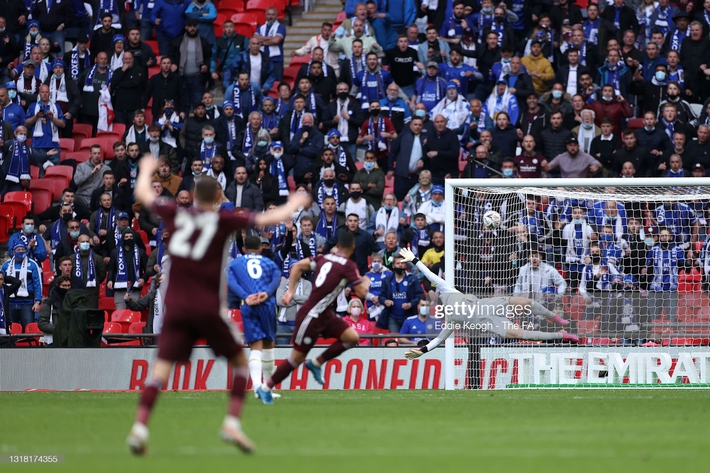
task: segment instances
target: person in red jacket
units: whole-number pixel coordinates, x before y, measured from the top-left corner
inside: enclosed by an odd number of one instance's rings
[[[585,108],[595,112],[595,124],[600,127],[602,119],[606,117],[611,118],[614,123],[613,133],[616,135],[621,135],[621,126],[623,118],[629,118],[633,116],[633,111],[627,100],[622,95],[615,95],[613,86],[607,84],[602,87],[601,98],[593,102],[586,105]]]

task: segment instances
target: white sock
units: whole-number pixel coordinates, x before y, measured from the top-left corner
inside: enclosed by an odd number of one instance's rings
[[[228,415],[225,417],[224,424],[227,425],[227,426],[239,431],[241,430],[241,423],[239,418],[232,416]]]
[[[248,366],[251,379],[254,390],[262,384],[262,350],[251,350],[249,355]]]
[[[264,382],[272,375],[275,369],[275,352],[273,348],[271,349],[264,349],[262,352],[262,361],[261,359]]]

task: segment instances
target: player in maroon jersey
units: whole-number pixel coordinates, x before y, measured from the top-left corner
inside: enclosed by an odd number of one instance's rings
[[[195,208],[179,208],[175,201],[156,197],[151,188],[151,180],[158,167],[157,159],[147,154],[140,161],[140,170],[135,189],[135,197],[159,215],[171,237],[167,244],[167,251],[171,259],[165,302],[165,315],[158,345],[158,358],[141,397],[135,421],[127,442],[133,454],[145,454],[148,437],[147,423],[160,389],[167,382],[174,363],[188,361],[195,340],[204,337],[216,355],[225,357],[234,368],[234,379],[230,394],[229,410],[222,426],[221,437],[249,454],[255,446],[242,431],[239,418],[244,400],[248,374],[247,359],[223,316],[223,298],[221,293],[225,244],[232,233],[243,228],[269,226],[290,219],[293,211],[310,205],[310,198],[297,195],[293,196],[288,203],[268,213],[253,214],[214,210],[220,192],[218,182],[210,178],[203,178],[195,185]]]
[[[355,249],[355,240],[352,232],[344,232],[339,236],[336,252],[314,258],[306,258],[296,263],[291,269],[289,289],[282,298],[285,305],[290,303],[302,273],[306,271],[315,271],[313,288],[310,296],[297,313],[296,324],[294,328],[293,342],[294,348],[288,360],[282,362],[269,380],[255,391],[265,404],[273,404],[272,388],[281,382],[305,360],[306,356],[315,343],[319,336],[338,339],[317,358],[306,362],[306,368],[311,372],[318,383],[324,384],[321,367],[325,362],[338,356],[351,347],[356,345],[359,339],[358,333],[332,311],[331,306],[344,287],[352,283],[355,294],[363,300],[367,294],[371,283],[369,278],[360,276],[356,264],[349,259]]]

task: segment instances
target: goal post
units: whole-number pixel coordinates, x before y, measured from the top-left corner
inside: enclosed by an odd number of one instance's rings
[[[591,387],[710,387],[710,304],[706,279],[710,270],[710,241],[707,221],[710,207],[710,178],[676,178],[508,179],[450,179],[445,181],[445,280],[462,292],[481,298],[522,297],[532,300],[571,323],[564,327],[550,322],[544,314],[506,314],[507,320],[527,333],[557,334],[562,329],[579,336],[579,344],[556,339],[539,341],[508,338],[484,329],[459,326],[445,342],[445,389],[469,389]],[[502,226],[494,231],[485,230],[480,223],[484,211],[495,210],[501,214]]]

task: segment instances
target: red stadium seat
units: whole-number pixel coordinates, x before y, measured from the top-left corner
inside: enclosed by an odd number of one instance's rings
[[[74,170],[71,166],[61,165],[56,165],[48,168],[45,172],[45,178],[60,176],[64,177],[66,179],[66,183],[65,188],[68,187],[73,177]]]
[[[252,37],[256,30],[256,23],[248,23],[239,21],[241,22],[234,22],[235,28],[236,33],[240,34],[248,38]]]
[[[153,114],[152,115],[152,110],[149,106],[149,108],[146,108],[145,113],[146,120],[146,125],[149,125],[154,123]]]
[[[631,130],[634,130],[639,129],[644,127],[643,118],[634,118],[627,121],[627,128]]]
[[[97,133],[97,137],[101,137],[107,134],[115,134],[120,136],[119,141],[121,140],[127,128],[125,124],[117,123],[113,123],[112,127],[112,131],[101,131]]]
[[[106,334],[122,333],[122,327],[120,323],[109,322],[105,322],[104,325],[103,333]]]
[[[55,188],[55,183],[56,181],[44,179],[33,179],[30,181],[29,188],[30,192],[35,191],[33,190],[41,189],[49,191],[51,196],[52,201],[57,200],[60,194],[62,189],[60,189],[58,194]]]
[[[22,219],[27,213],[27,209],[25,203],[19,202],[3,202],[0,206],[0,215],[5,215],[9,217],[10,221],[10,229],[17,229],[21,228]]]
[[[63,151],[69,152],[73,152],[75,149],[75,140],[71,138],[60,138],[60,149]]]
[[[79,144],[79,150],[85,150],[83,149],[89,150],[92,146],[97,145],[101,146],[103,150],[104,143],[104,139],[100,137],[95,137],[97,138],[91,138],[83,139]]]
[[[333,31],[335,31],[340,25],[343,22],[347,19],[347,15],[345,11],[341,11],[336,17],[335,21],[333,24]]]
[[[45,189],[38,189],[40,188],[31,190],[32,199],[33,207],[32,211],[35,215],[43,212],[50,208],[52,203],[52,194],[49,190]]]
[[[143,329],[146,325],[146,323],[144,322],[135,322],[137,323],[132,323],[129,327],[128,333],[133,334],[138,334],[143,333]]]
[[[278,13],[277,17],[279,20],[285,18],[284,0],[249,0],[246,4],[245,13],[252,12],[252,11],[256,12],[263,11],[264,13],[264,17],[262,18],[260,17],[259,25],[265,23],[265,13],[266,9],[274,7]]]
[[[85,138],[91,138],[93,135],[93,128],[91,124],[74,123],[72,130],[72,134],[74,139],[80,141]]]
[[[22,191],[15,191],[13,192],[8,192],[4,198],[3,203],[18,202],[24,204],[28,214],[32,212],[32,195],[30,192]]]
[[[38,324],[33,322],[34,323],[29,323],[25,328],[25,329],[24,333],[33,334],[37,333],[38,334],[42,334],[43,332],[39,329]]]
[[[90,154],[89,149],[83,148],[82,150],[74,152],[63,153],[60,158],[60,163],[69,160],[75,160],[77,164],[88,161],[90,158]]]
[[[99,304],[98,308],[104,310],[113,311],[116,309],[114,297],[100,297],[99,300]]]
[[[39,179],[40,171],[39,167],[31,164],[30,167],[30,173],[31,179]]]
[[[0,214],[0,243],[5,243],[9,241],[10,232],[11,224],[11,220],[8,216]]]
[[[157,40],[146,40],[148,41],[143,41],[144,44],[146,44],[151,47],[151,48],[155,55],[159,54],[159,49]]]
[[[20,334],[23,332],[22,327],[20,323],[13,323],[15,322],[11,323],[10,329],[12,334]]]
[[[111,319],[112,322],[121,324],[124,333],[127,333],[130,325],[134,323],[140,322],[141,317],[139,312],[135,312],[127,309],[117,310],[112,314]]]
[[[148,79],[149,79],[156,75],[160,74],[161,70],[160,66],[153,66],[148,68]]]
[[[295,56],[291,58],[290,67],[291,65],[300,64],[307,64],[311,59],[311,55],[309,54],[310,55],[300,56]]]
[[[259,15],[255,13],[251,12],[247,13],[241,12],[243,13],[236,13],[231,16],[231,20],[235,23],[241,23],[245,24],[252,25],[255,30],[259,21]]]

